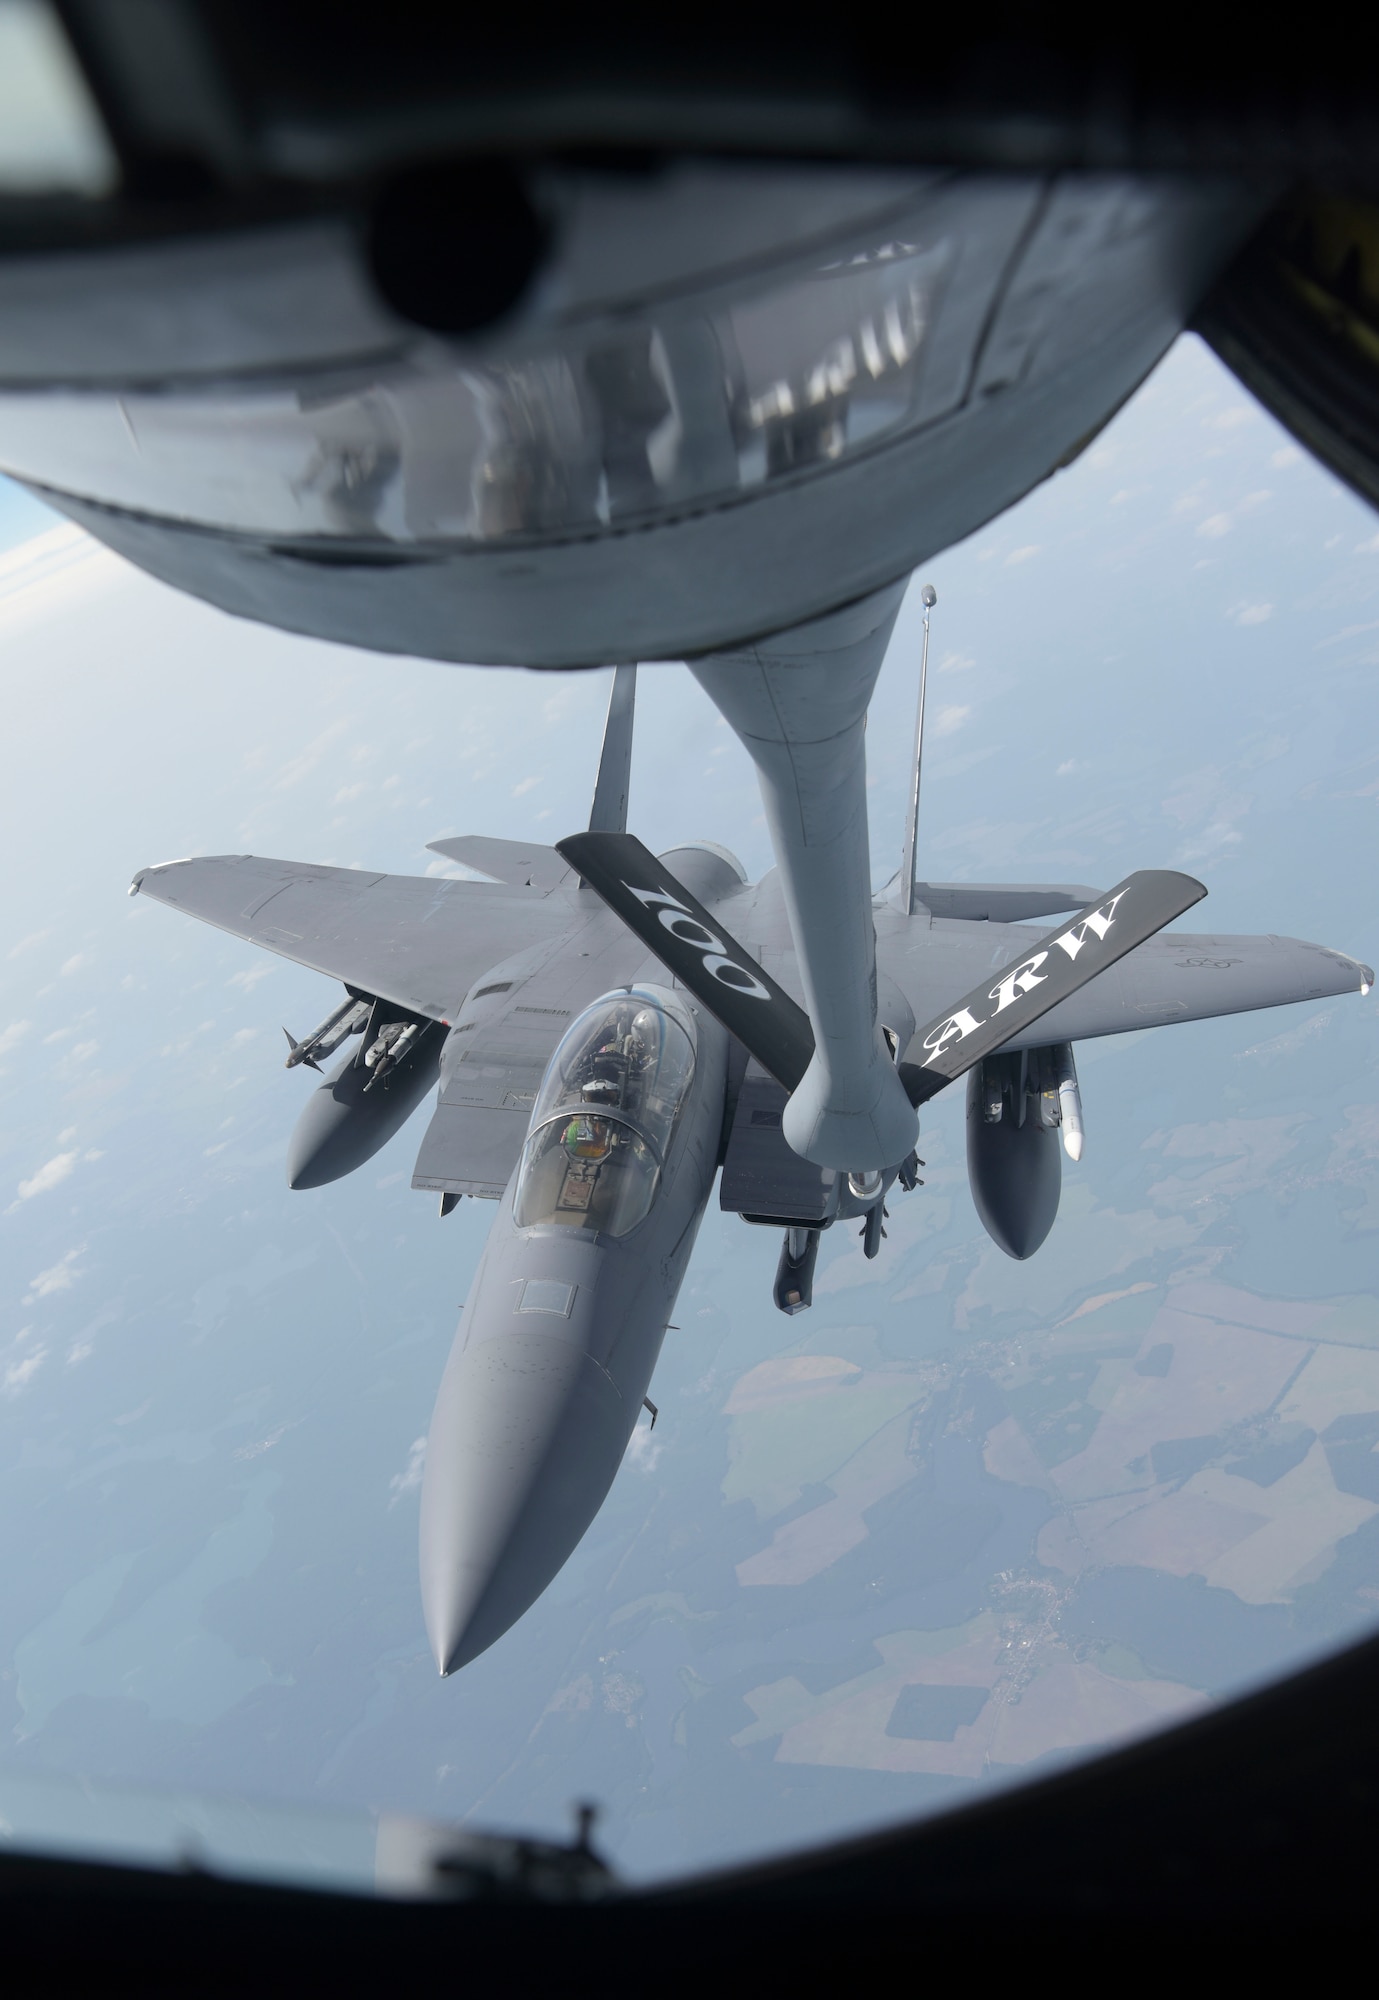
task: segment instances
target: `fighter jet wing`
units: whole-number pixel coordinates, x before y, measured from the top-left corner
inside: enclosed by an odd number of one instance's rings
[[[1095,1038],[1175,1021],[1197,1020],[1364,990],[1374,981],[1371,969],[1341,953],[1308,942],[1281,936],[1190,935],[1165,931],[1140,944],[1082,988],[1006,1038],[1002,1045],[1013,1050]],[[878,965],[898,983],[920,1021],[937,1011],[953,988],[955,969],[967,967],[979,950],[993,986],[1002,966],[1016,966],[1035,943],[1029,932],[985,926],[979,931],[956,925],[912,935],[897,926],[878,926]]]
[[[448,1019],[479,975],[492,965],[572,925],[568,904],[500,884],[390,875],[247,856],[217,856],[173,862],[140,870],[130,888],[266,949],[419,1014]]]

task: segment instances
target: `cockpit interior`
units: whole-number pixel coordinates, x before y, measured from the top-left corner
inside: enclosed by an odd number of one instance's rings
[[[535,1104],[515,1192],[514,1219],[518,1227],[559,1225],[584,1228],[613,1237],[624,1236],[643,1220],[651,1206],[694,1070],[694,1021],[691,1012],[670,991],[643,986],[600,998],[575,1020],[554,1054]]]

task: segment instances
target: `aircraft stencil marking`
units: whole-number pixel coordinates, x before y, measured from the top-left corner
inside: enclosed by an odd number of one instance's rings
[[[649,910],[657,908],[659,922],[672,936],[702,953],[704,969],[713,978],[745,997],[771,1002],[771,993],[757,976],[728,955],[728,945],[679,902],[663,892],[642,890],[624,882],[623,887]]]

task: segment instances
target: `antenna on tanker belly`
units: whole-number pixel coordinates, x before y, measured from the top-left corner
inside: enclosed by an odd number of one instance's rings
[[[919,805],[930,623],[930,612],[937,602],[935,587],[926,583],[921,592],[921,601],[924,608],[921,668],[917,709],[912,775],[900,872],[900,902],[904,915],[912,915],[915,907],[917,826]]]
[[[627,825],[637,666],[633,663],[615,666],[589,823],[589,832],[626,833]]]

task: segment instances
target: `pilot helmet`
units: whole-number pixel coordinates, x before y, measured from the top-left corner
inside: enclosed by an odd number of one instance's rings
[[[566,1153],[573,1159],[588,1161],[601,1161],[607,1157],[612,1147],[612,1130],[608,1121],[597,1116],[580,1115],[569,1121],[563,1136]]]

